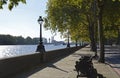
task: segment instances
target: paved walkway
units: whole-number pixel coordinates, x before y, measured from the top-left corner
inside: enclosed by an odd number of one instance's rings
[[[41,66],[42,65],[35,67],[37,68],[34,68],[28,72],[25,72],[18,75],[13,78],[76,78],[77,74],[77,72],[73,70],[75,70],[75,61],[76,61],[81,57],[79,56],[89,54],[93,55],[93,52],[89,51],[90,48],[84,48],[82,49],[81,49],[70,55],[62,59],[61,58],[58,62],[58,59],[54,60],[54,61]],[[97,70],[98,73],[104,76],[102,77],[104,78],[120,78],[120,77],[109,65],[105,64],[99,63],[95,60],[93,60],[94,66]],[[79,77],[82,78],[87,78],[85,77]]]

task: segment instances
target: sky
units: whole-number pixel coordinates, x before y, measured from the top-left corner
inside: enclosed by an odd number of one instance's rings
[[[9,34],[15,36],[22,36],[26,38],[28,36],[32,37],[30,38],[39,37],[40,28],[39,28],[40,26],[37,21],[39,17],[40,16],[44,17],[47,16],[45,12],[46,8],[46,4],[47,0],[25,0],[28,2],[25,4],[20,3],[18,6],[13,8],[12,11],[8,10],[7,6],[5,4],[4,9],[0,9],[0,34]],[[48,39],[52,37],[53,33],[52,35],[51,32],[50,30],[46,30],[43,26],[42,31],[42,36]],[[65,39],[61,39],[59,32],[55,37],[54,39],[58,41],[64,40]]]

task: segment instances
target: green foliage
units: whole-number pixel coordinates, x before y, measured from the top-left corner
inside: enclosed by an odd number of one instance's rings
[[[39,38],[34,38],[32,39],[31,37],[23,38],[22,36],[18,36],[4,35],[0,35],[0,45],[17,45],[30,44],[38,44],[39,42]]]
[[[45,22],[45,28],[48,29],[49,29],[55,32],[56,31],[61,32],[63,35],[67,33],[66,31],[69,30],[72,40],[76,40],[77,37],[79,41],[80,37],[81,38],[85,40],[89,40],[91,29],[89,29],[89,26],[93,27],[94,29],[93,28],[94,31],[96,34],[98,33],[96,32],[95,28],[97,28],[97,16],[99,11],[99,7],[102,5],[104,5],[103,8],[103,18],[104,34],[106,38],[115,37],[117,37],[117,30],[119,29],[120,25],[120,1],[118,0],[58,0],[48,0],[47,7],[47,12],[46,10],[47,16]],[[108,27],[111,26],[113,27]],[[94,27],[92,26],[96,26]],[[66,35],[65,37],[67,37]]]
[[[118,36],[118,30],[120,27],[120,1],[118,0],[113,0],[115,1],[110,0],[106,0],[104,5],[103,18],[104,32],[105,38],[109,39],[110,38],[117,38]]]
[[[6,0],[0,0],[0,9],[4,8],[2,6],[7,3]]]
[[[54,31],[57,29],[57,30],[61,32],[65,32],[69,27],[70,29],[70,25],[75,26],[77,25],[78,21],[81,21],[77,19],[80,19],[80,7],[75,4],[76,2],[77,1],[65,0],[58,0],[60,1],[56,0],[49,0],[47,6],[48,6],[48,10],[46,12],[48,16],[47,17],[49,23],[50,23],[48,27],[45,26],[45,27],[50,29]]]
[[[8,35],[0,35],[0,44],[9,44],[7,45],[11,44],[15,44],[15,40],[12,36]]]
[[[48,0],[47,9],[46,14],[47,12],[47,16],[45,20],[45,26],[43,26],[47,29],[49,29],[53,31],[53,32],[57,31],[63,33],[61,34],[66,35],[68,29],[70,32],[70,34],[73,40],[75,40],[76,39],[75,35],[76,36],[81,36],[79,37],[76,38],[84,38],[83,37],[83,33],[81,32],[87,33],[89,33],[84,31],[85,28],[86,30],[87,31],[87,29],[88,28],[86,28],[88,23],[86,21],[85,10],[83,8],[84,6],[82,4],[82,0],[58,0],[60,1],[56,0]],[[85,34],[84,37],[86,36]],[[68,36],[63,36],[66,37]],[[85,1],[84,2],[85,4]]]
[[[25,5],[26,1],[27,0],[0,0],[0,9],[3,9],[3,5],[8,4],[8,9],[11,10],[12,10],[13,7],[15,6],[15,7],[19,5],[20,2],[24,3]]]

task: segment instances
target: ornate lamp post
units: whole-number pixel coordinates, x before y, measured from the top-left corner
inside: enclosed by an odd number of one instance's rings
[[[37,50],[36,51],[41,53],[41,59],[40,59],[43,63],[45,49],[43,44],[42,37],[42,25],[43,21],[42,16],[39,16],[38,22],[40,25],[40,38],[39,42],[40,40],[38,47],[37,45]]]

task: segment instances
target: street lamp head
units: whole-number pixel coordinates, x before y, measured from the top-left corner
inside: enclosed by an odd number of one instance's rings
[[[43,21],[42,16],[39,16],[38,23],[41,24],[42,24]]]

